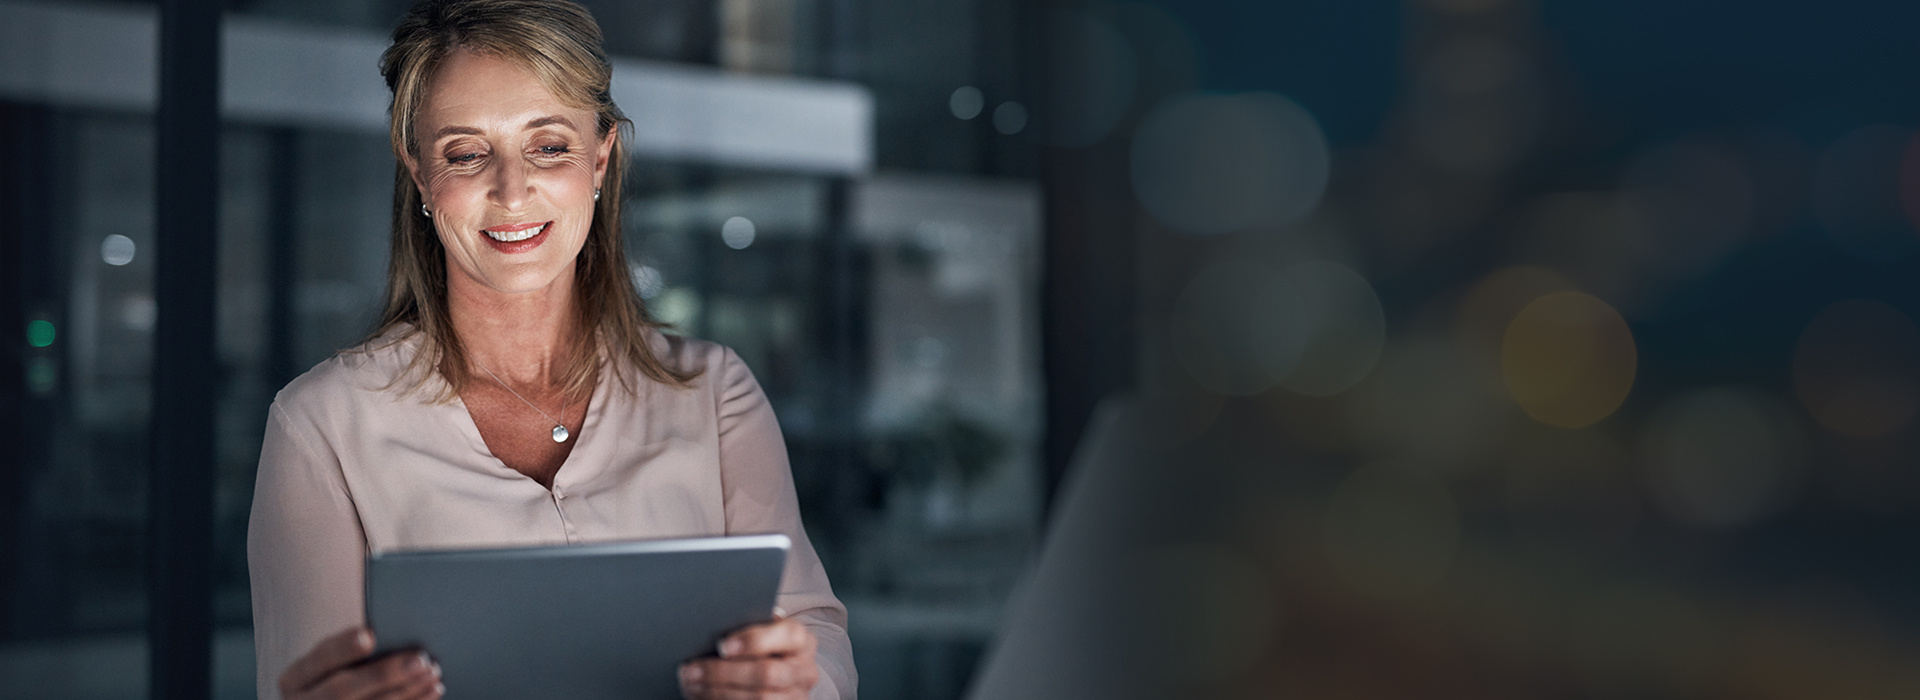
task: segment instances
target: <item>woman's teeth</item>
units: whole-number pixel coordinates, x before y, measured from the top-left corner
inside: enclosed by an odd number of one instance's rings
[[[487,230],[482,231],[496,241],[505,242],[515,242],[525,240],[533,237],[545,230],[546,225],[542,225],[511,232],[506,232]]]

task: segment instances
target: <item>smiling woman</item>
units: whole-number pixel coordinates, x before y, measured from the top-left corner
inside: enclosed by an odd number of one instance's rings
[[[416,4],[397,30],[381,64],[393,93],[391,138],[396,161],[393,249],[383,321],[370,339],[314,368],[279,392],[270,411],[248,534],[261,697],[437,697],[462,680],[442,677],[428,650],[367,660],[375,642],[363,619],[364,556],[377,551],[541,545],[642,538],[780,532],[793,541],[776,611],[781,619],[738,631],[721,643],[722,657],[692,661],[679,670],[688,697],[852,697],[855,681],[844,615],[801,525],[783,440],[767,400],[743,362],[728,348],[660,333],[631,284],[619,229],[623,117],[609,96],[610,71],[593,18],[576,5],[558,0],[427,1]]]

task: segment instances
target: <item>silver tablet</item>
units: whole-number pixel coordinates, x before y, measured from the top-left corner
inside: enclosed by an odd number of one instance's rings
[[[510,549],[383,553],[368,558],[366,583],[367,619],[378,640],[379,652],[422,647],[441,665],[448,694],[466,700],[562,698],[680,698],[676,667],[685,660],[713,653],[719,640],[731,630],[770,619],[790,542],[786,535],[774,534]]]

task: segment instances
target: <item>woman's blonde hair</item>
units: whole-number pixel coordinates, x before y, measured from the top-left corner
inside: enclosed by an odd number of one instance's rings
[[[414,124],[436,70],[452,52],[469,51],[501,58],[526,67],[561,103],[596,113],[599,138],[632,128],[611,97],[611,66],[601,46],[601,31],[587,10],[567,0],[423,0],[415,4],[395,30],[379,66],[393,97],[390,109],[390,141],[395,154],[392,249],[383,314],[373,335],[378,338],[409,324],[423,341],[407,372],[419,387],[436,369],[446,384],[442,399],[450,399],[469,378],[464,349],[453,329],[448,308],[446,254],[432,223],[421,209],[422,197],[404,162],[418,155]],[[574,305],[577,334],[567,355],[564,388],[569,400],[583,400],[590,394],[595,372],[603,356],[626,360],[611,363],[622,384],[634,391],[629,365],[649,379],[684,388],[699,373],[666,366],[646,340],[663,325],[650,317],[629,276],[620,227],[623,175],[627,163],[626,140],[622,134],[614,143],[586,241],[576,260]]]

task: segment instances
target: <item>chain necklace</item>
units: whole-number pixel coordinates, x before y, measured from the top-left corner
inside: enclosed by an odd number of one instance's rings
[[[555,420],[530,401],[520,395],[487,368],[476,361],[475,364],[503,387],[549,421],[555,423],[551,433],[552,439],[557,443],[563,443],[570,438],[570,433],[560,421]],[[566,406],[563,402],[562,412],[564,416]]]

